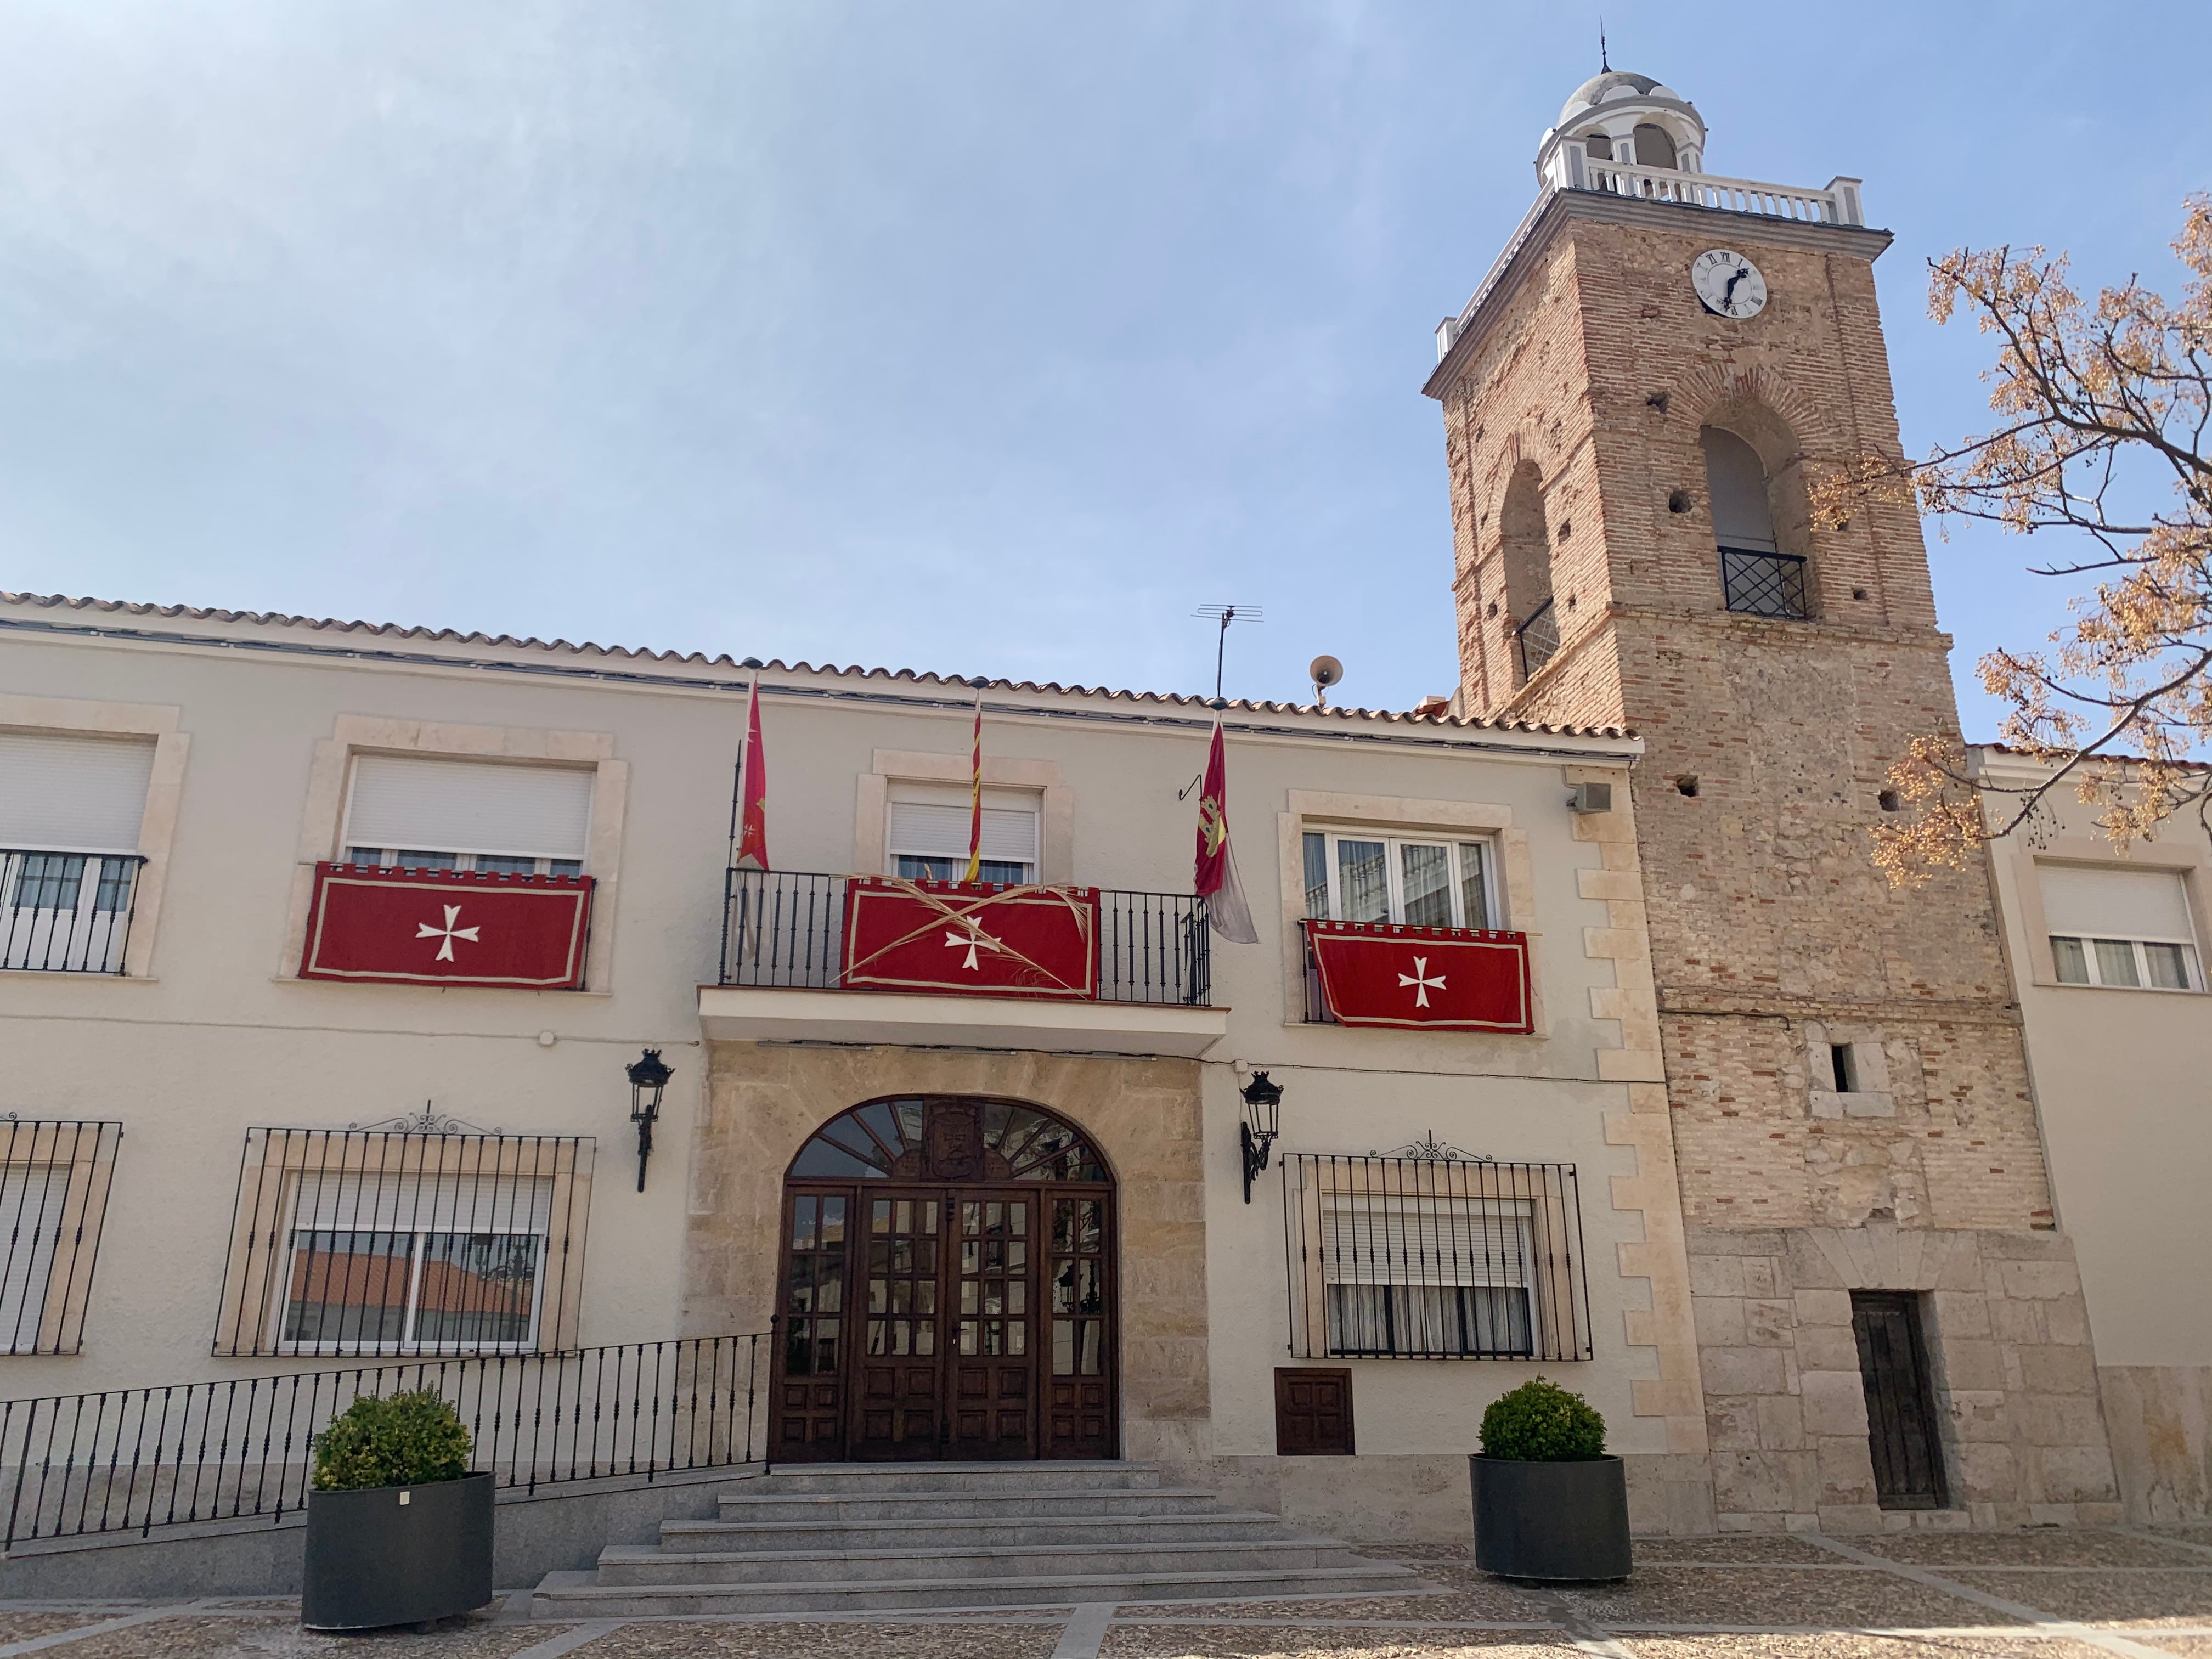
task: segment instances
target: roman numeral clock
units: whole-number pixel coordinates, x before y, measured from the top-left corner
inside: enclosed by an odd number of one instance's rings
[[[1704,307],[1713,314],[1740,320],[1757,315],[1766,303],[1767,289],[1764,276],[1749,259],[1731,250],[1715,248],[1701,253],[1692,261],[1690,270],[1692,288]]]

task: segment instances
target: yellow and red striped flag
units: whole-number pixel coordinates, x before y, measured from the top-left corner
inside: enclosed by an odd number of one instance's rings
[[[982,817],[981,797],[981,740],[982,725],[981,679],[977,679],[974,720],[971,765],[971,816],[969,854],[963,881],[973,884],[980,880]]]

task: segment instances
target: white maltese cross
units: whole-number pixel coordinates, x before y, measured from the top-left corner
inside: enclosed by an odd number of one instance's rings
[[[1004,951],[1003,945],[971,922],[963,922],[965,932],[947,931],[944,943],[947,948],[965,949],[966,954],[962,966],[965,970],[980,972],[977,953],[979,949],[996,952]]]
[[[473,943],[479,942],[480,927],[475,925],[463,929],[455,926],[461,908],[458,906],[443,906],[445,922],[442,928],[426,922],[418,924],[417,939],[437,938],[441,941],[434,960],[450,962],[456,960],[453,945],[457,939]]]
[[[1417,991],[1417,1006],[1425,1009],[1430,1006],[1428,991],[1432,988],[1441,991],[1445,988],[1445,977],[1441,972],[1432,977],[1426,975],[1427,958],[1416,957],[1413,960],[1414,974],[1410,975],[1401,973],[1397,976],[1401,988],[1415,988]]]

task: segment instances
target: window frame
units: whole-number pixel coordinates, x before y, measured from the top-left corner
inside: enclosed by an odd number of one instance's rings
[[[949,805],[956,803],[901,799],[902,789],[942,791],[948,787],[941,782],[894,779],[890,781],[884,801],[883,836],[884,874],[899,879],[959,881],[965,876],[965,857],[899,847],[895,830],[900,805]],[[985,782],[983,811],[1026,813],[1034,828],[1031,843],[1036,856],[1028,860],[981,860],[978,881],[999,885],[1027,885],[1038,882],[1044,849],[1046,810],[1042,790]],[[944,874],[929,868],[912,872],[902,867],[908,860],[920,866],[945,866]],[[1004,804],[1009,794],[1023,796],[1025,805],[1018,807]]]
[[[343,848],[344,861],[374,868],[427,868],[474,872],[483,867],[482,860],[491,859],[525,862],[524,855],[425,848],[369,848],[349,844]],[[557,859],[540,856],[528,859],[532,870],[506,872],[519,874],[580,876],[585,873],[585,859]]]
[[[1368,921],[1393,925],[1445,926],[1466,931],[1501,931],[1505,925],[1500,914],[1497,835],[1490,831],[1443,830],[1431,834],[1408,830],[1309,823],[1301,830],[1299,886],[1305,896],[1304,916],[1315,920]],[[1451,871],[1447,884],[1454,920],[1448,923],[1407,923],[1405,918],[1403,848],[1443,846]],[[1388,915],[1381,918],[1351,918],[1341,914],[1342,862],[1337,848],[1342,841],[1381,843],[1383,847]],[[1472,848],[1481,863],[1479,875],[1486,915],[1480,921],[1465,919],[1466,853]],[[1327,912],[1316,917],[1312,906],[1313,886],[1307,881],[1305,860],[1317,838],[1322,842]]]
[[[23,1303],[10,1329],[0,1334],[0,1357],[79,1354],[123,1126],[118,1120],[22,1120],[0,1123],[0,1172],[25,1171],[24,1184],[12,1215],[0,1214],[8,1233],[5,1273],[12,1274],[33,1184],[42,1188],[22,1281]],[[41,1272],[37,1260],[41,1233],[51,1233],[49,1253]]]
[[[2070,935],[2053,933],[2045,936],[2051,957],[2055,984],[2068,988],[2150,991],[2165,994],[2204,994],[2208,988],[2195,939],[2166,936]],[[2147,946],[2166,945],[2179,950],[2186,983],[2181,986],[2158,985],[2152,980]],[[2119,945],[2129,946],[2137,976],[2134,984],[2106,981],[2096,945]],[[2067,976],[2065,957],[2059,946],[2068,944],[2078,946],[2087,977],[2076,979]]]
[[[552,1251],[550,1194],[544,1228],[491,1225],[447,1228],[303,1227],[299,1224],[298,1212],[307,1185],[296,1181],[280,1268],[270,1275],[272,1304],[268,1315],[268,1328],[276,1332],[276,1352],[289,1356],[413,1355],[508,1355],[536,1352],[545,1307],[545,1285]],[[391,1340],[304,1339],[286,1335],[291,1289],[301,1257],[303,1235],[410,1237],[406,1298],[398,1336]],[[531,1285],[528,1332],[522,1339],[495,1341],[424,1341],[418,1335],[422,1272],[432,1239],[465,1239],[476,1237],[526,1237],[539,1241]],[[329,1261],[337,1258],[335,1251],[317,1252],[311,1245],[305,1253],[311,1262],[318,1253]]]

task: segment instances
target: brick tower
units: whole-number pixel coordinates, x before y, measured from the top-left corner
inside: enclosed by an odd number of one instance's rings
[[[1425,389],[1443,406],[1455,524],[1462,708],[1490,717],[1632,726],[1648,744],[1632,791],[1692,1279],[1715,1522],[1724,1528],[2016,1523],[2119,1514],[2071,1243],[2056,1227],[2014,1006],[1984,873],[1944,874],[1915,893],[1891,891],[1869,857],[1890,767],[1917,733],[1955,733],[1958,720],[1917,520],[1893,507],[1815,522],[1808,485],[1824,464],[1899,444],[1871,265],[1891,239],[1864,224],[1856,179],[1804,190],[1704,173],[1705,125],[1692,106],[1649,77],[1607,71],[1577,89],[1540,143],[1538,199],[1466,308],[1438,329],[1439,363]]]

